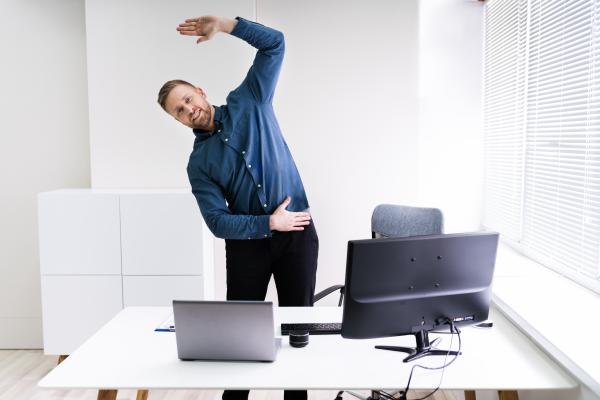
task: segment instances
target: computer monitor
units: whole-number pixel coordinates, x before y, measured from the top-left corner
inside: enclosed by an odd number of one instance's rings
[[[396,238],[384,238],[348,241],[344,307],[341,333],[343,337],[355,339],[410,335],[415,335],[417,344],[415,348],[380,346],[375,347],[409,353],[406,362],[428,355],[439,355],[456,354],[447,350],[435,350],[429,341],[428,332],[432,330],[447,330],[450,319],[458,327],[487,320],[491,295],[491,287],[498,241],[498,232],[480,232]]]

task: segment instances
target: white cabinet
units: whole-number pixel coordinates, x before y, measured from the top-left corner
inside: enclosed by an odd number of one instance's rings
[[[44,344],[45,354],[69,354],[121,309],[128,306],[162,306],[171,304],[173,299],[212,299],[214,294],[213,267],[213,236],[204,224],[193,195],[187,190],[114,190],[71,189],[40,193],[39,198],[39,232]]]

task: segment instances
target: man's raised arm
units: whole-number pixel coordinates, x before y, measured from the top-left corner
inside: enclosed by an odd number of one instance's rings
[[[222,17],[208,16],[204,16],[196,18],[188,19],[176,28],[182,35],[199,36],[197,44],[210,39],[218,32],[228,33],[241,39],[258,49],[255,59],[241,87],[246,87],[259,102],[271,102],[278,79],[285,50],[284,34],[279,31],[251,21],[238,17],[234,20]]]

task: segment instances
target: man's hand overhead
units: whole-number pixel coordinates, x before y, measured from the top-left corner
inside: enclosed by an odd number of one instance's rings
[[[177,30],[181,35],[198,36],[196,43],[200,43],[212,39],[216,33],[221,32],[230,33],[238,22],[236,20],[215,16],[202,16],[200,17],[187,19],[178,25]]]

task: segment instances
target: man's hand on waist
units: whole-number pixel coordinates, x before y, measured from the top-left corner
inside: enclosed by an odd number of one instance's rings
[[[187,19],[178,25],[177,30],[181,35],[198,36],[196,43],[200,43],[211,39],[217,32],[231,33],[231,32],[237,23],[237,20],[215,16],[202,16],[200,17]]]
[[[286,210],[287,207],[292,199],[288,196],[278,207],[270,217],[269,220],[269,227],[271,231],[300,231],[304,230],[304,226],[309,225],[311,217],[309,213],[303,212],[291,212]]]

